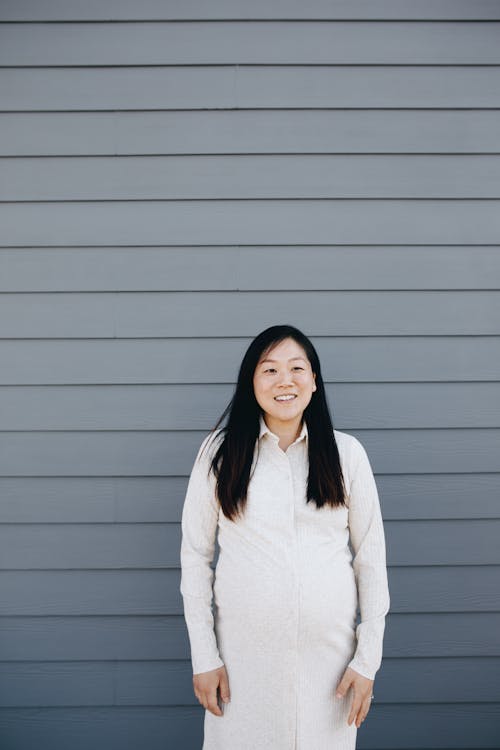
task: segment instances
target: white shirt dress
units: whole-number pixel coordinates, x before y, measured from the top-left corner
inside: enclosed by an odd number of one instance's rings
[[[357,727],[346,724],[353,695],[351,688],[341,700],[335,697],[336,687],[348,665],[371,680],[381,665],[385,618],[390,606],[383,523],[376,485],[366,451],[357,438],[345,432],[334,430],[348,493],[348,507],[335,508],[307,503],[308,433],[304,419],[300,436],[284,451],[279,447],[279,437],[270,431],[261,415],[244,519],[229,521],[216,502],[214,474],[206,475],[220,436],[207,435],[200,448],[190,476],[182,514],[181,591],[190,643],[193,674],[226,666],[232,701],[220,704],[224,715],[218,717],[205,709],[203,750],[355,750]],[[220,552],[214,574],[211,566],[217,533]],[[356,613],[359,605],[360,622],[356,627]],[[201,453],[207,441],[210,448]]]

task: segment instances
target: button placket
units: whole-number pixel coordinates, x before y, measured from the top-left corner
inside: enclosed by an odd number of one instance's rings
[[[295,608],[294,609],[294,634],[292,663],[293,683],[294,695],[293,693],[294,708],[292,728],[293,734],[293,747],[296,747],[298,726],[298,709],[299,705],[298,682],[299,643],[300,623],[300,588],[298,554],[298,531],[296,521],[296,500],[294,468],[294,452],[288,451],[284,454],[287,461],[287,469],[289,489],[291,496],[290,510],[291,516],[291,524],[293,552],[292,556],[293,562],[293,581]]]

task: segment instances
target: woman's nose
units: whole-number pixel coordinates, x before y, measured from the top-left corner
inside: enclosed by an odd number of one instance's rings
[[[280,376],[279,381],[279,385],[282,386],[286,386],[290,385],[293,381],[292,376],[290,373],[282,373]]]

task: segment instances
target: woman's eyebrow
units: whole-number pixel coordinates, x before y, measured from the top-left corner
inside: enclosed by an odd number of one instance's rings
[[[261,360],[260,364],[266,363],[267,362],[271,362],[273,363],[277,361],[273,359],[263,359],[265,360]],[[305,361],[304,358],[300,357],[293,357],[288,360],[289,362],[291,361],[300,360]]]

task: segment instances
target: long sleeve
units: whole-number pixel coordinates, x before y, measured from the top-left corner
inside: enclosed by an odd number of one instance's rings
[[[352,460],[354,466],[351,483],[348,516],[350,539],[353,555],[352,564],[357,584],[360,615],[360,622],[356,628],[357,646],[353,658],[348,666],[370,679],[374,679],[376,673],[381,666],[386,614],[389,610],[390,600],[387,575],[385,537],[378,493],[368,456],[362,444],[355,438]]]
[[[212,446],[203,451],[205,445],[212,435],[208,435],[204,440],[198,452],[190,475],[182,513],[181,572],[180,590],[183,598],[184,614],[190,640],[193,674],[209,671],[224,665],[217,647],[212,607],[214,573],[210,565],[213,560],[218,518],[218,505],[215,494],[215,478],[212,472],[208,475]]]

